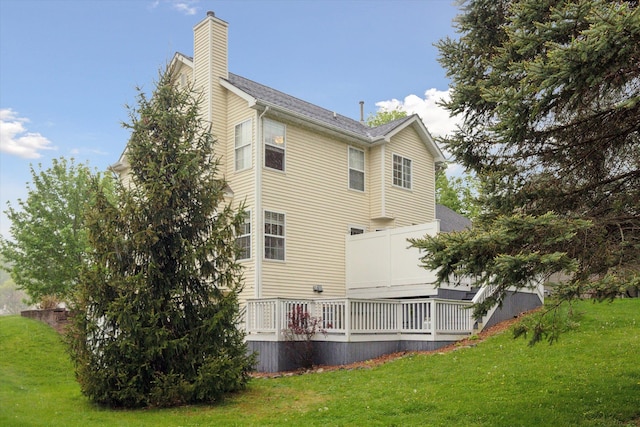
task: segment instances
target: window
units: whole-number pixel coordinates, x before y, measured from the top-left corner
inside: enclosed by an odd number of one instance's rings
[[[244,216],[244,223],[240,227],[238,235],[236,239],[236,244],[240,250],[237,260],[251,259],[251,215],[250,211],[245,211]]]
[[[408,189],[412,188],[412,160],[393,154],[393,185]]]
[[[235,126],[235,170],[238,171],[246,169],[251,167],[251,153],[252,131],[252,123],[250,119],[244,122]]]
[[[349,162],[349,188],[355,190],[364,191],[364,180],[365,174],[364,170],[365,164],[365,158],[364,151],[351,147],[350,146],[348,150]]]
[[[265,239],[265,251],[264,255],[265,259],[281,260],[285,260],[285,214],[269,211],[265,211],[264,227]]]
[[[284,171],[285,163],[285,147],[286,143],[285,138],[285,126],[280,123],[266,119],[265,118],[263,127],[265,150],[265,167],[277,170]]]

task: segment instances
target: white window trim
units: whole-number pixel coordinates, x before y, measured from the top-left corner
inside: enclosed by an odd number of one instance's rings
[[[238,261],[248,261],[252,259],[253,257],[253,233],[254,227],[252,219],[251,210],[248,209],[244,211],[247,216],[250,228],[249,229],[249,233],[247,234],[242,234],[237,236],[237,238],[245,237],[249,236],[249,257],[245,258],[239,258]]]
[[[262,148],[264,152],[263,157],[263,167],[268,170],[282,173],[286,173],[286,161],[287,129],[287,125],[281,122],[265,118],[263,120],[263,128],[262,137],[263,141]],[[266,141],[265,138],[264,125],[268,122],[277,123],[283,127],[283,134],[284,140],[282,146],[279,146]],[[283,166],[282,170],[270,167],[266,165],[266,147],[267,145],[284,150],[283,151]]]
[[[366,154],[364,150],[352,146],[348,146],[347,152],[348,180],[348,189],[359,192],[365,192],[366,188]],[[361,170],[351,166],[350,161],[351,157],[350,154],[351,150],[358,151],[362,153],[363,157],[363,169]],[[363,189],[361,190],[357,188],[353,188],[351,185],[351,177],[350,172],[352,169],[359,172],[362,172],[363,176]]]
[[[403,156],[398,154],[392,153],[391,162],[391,182],[393,187],[398,188],[403,190],[412,191],[413,189],[413,161],[411,158]],[[394,167],[394,157],[398,157],[403,160],[410,160],[411,164],[409,184],[409,188],[402,185],[395,184]],[[404,165],[402,165],[403,170],[402,171],[404,175]],[[401,180],[404,182],[404,179]]]
[[[261,231],[263,235],[263,244],[262,253],[263,260],[271,262],[278,262],[282,263],[286,261],[286,251],[287,243],[286,245],[287,216],[285,212],[267,209],[263,209],[263,214],[262,229]],[[270,234],[267,234],[264,228],[266,221],[266,213],[268,212],[283,215],[283,234],[282,236]],[[266,257],[266,243],[267,237],[274,237],[283,239],[283,259],[275,259]]]
[[[238,149],[243,148],[248,146],[251,147],[253,140],[253,123],[252,119],[248,119],[238,123],[234,127],[234,170],[237,172],[243,171],[251,168],[253,163],[252,155],[252,151],[250,147],[249,151],[249,158],[248,165],[241,169],[237,169],[237,157]],[[248,142],[240,146],[236,146],[236,134],[238,126],[244,125],[247,121],[249,123],[250,131],[250,137]]]

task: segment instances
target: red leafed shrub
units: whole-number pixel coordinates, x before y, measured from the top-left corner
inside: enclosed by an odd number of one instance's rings
[[[296,304],[287,315],[287,328],[283,330],[289,354],[297,365],[302,368],[309,368],[313,366],[314,347],[312,340],[317,333],[321,333],[326,336],[327,332],[322,325],[322,318],[311,316],[306,305],[300,304]],[[332,325],[326,325],[328,328]]]

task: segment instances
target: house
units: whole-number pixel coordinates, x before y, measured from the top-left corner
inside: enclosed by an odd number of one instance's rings
[[[228,71],[228,24],[208,11],[206,18],[194,27],[194,56],[176,54],[170,65],[178,77],[179,84],[192,84],[203,96],[203,113],[218,141],[217,154],[221,161],[220,169],[229,184],[230,202],[236,206],[244,204],[248,215],[238,242],[244,250],[241,261],[245,268],[245,285],[241,298],[246,308],[248,337],[252,347],[261,352],[261,370],[277,370],[287,366],[280,344],[287,314],[293,307],[301,305],[323,319],[335,339],[326,341],[324,362],[338,363],[397,350],[399,329],[382,319],[391,316],[397,324],[400,309],[410,310],[416,325],[411,330],[419,339],[430,333],[431,347],[435,346],[435,324],[424,320],[432,315],[424,310],[437,310],[433,298],[452,297],[450,323],[458,325],[440,337],[438,343],[448,343],[470,332],[471,322],[464,297],[473,295],[471,283],[461,289],[437,289],[430,285],[434,275],[418,266],[418,249],[408,250],[406,239],[440,232],[435,199],[435,170],[445,159],[420,118],[413,115],[373,128],[363,123],[314,105]],[[365,338],[355,338],[351,302],[363,300],[358,306],[360,320],[372,322]],[[127,179],[126,154],[113,169]],[[443,211],[449,225],[456,218],[449,212]],[[369,350],[354,350],[354,339]],[[411,298],[416,307],[400,300]],[[375,340],[384,341],[384,345],[371,345]],[[411,320],[399,318],[404,327]],[[336,358],[335,354],[346,354],[345,358]],[[376,315],[379,320],[364,319]]]

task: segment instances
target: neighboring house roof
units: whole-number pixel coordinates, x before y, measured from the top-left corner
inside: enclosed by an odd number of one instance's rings
[[[436,203],[436,217],[440,222],[440,231],[445,232],[460,231],[471,228],[472,223],[469,219],[447,207]]]

